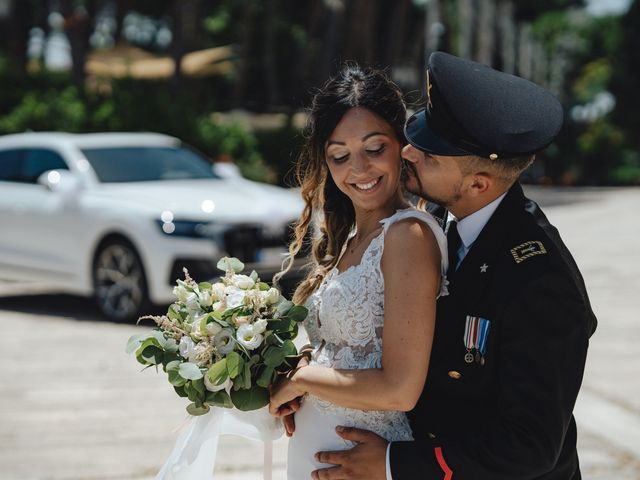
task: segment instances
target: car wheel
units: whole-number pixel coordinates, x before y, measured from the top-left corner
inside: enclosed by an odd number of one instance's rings
[[[125,321],[137,318],[149,304],[147,286],[144,270],[140,257],[132,245],[124,240],[110,240],[103,244],[98,250],[93,263],[94,294],[100,312],[109,319],[119,321]]]

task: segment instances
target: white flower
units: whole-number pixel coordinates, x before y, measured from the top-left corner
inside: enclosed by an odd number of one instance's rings
[[[268,323],[266,319],[260,319],[256,320],[253,324],[253,329],[254,333],[258,334],[262,334],[266,330]]]
[[[232,277],[232,281],[235,286],[241,289],[246,290],[251,288],[255,285],[255,281],[250,277],[245,275],[237,274]]]
[[[278,303],[281,299],[281,295],[278,289],[271,287],[266,293],[266,300],[268,304],[274,304]]]
[[[191,360],[195,354],[195,348],[196,344],[190,337],[185,335],[181,339],[179,345],[179,352],[182,357]]]
[[[234,308],[239,306],[243,304],[245,294],[244,291],[234,286],[229,286],[225,288],[226,300],[226,304],[227,308]]]
[[[216,336],[214,340],[214,344],[216,348],[220,354],[225,355],[229,353],[234,350],[235,344],[234,333],[232,329],[226,328],[220,331]]]
[[[241,325],[238,329],[236,335],[237,341],[243,346],[249,350],[253,350],[259,347],[263,340],[263,335],[254,331],[253,325]]]
[[[228,390],[231,386],[233,381],[229,378],[224,382],[220,385],[216,385],[212,383],[208,377],[205,373],[204,378],[204,383],[207,390],[211,392],[215,392],[225,389],[223,390]]]
[[[220,283],[217,283],[212,285],[211,294],[214,300],[221,301],[225,296],[225,290],[226,288],[224,284]]]
[[[211,306],[213,302],[213,298],[210,290],[204,290],[199,292],[198,296],[200,305],[204,308]]]
[[[179,285],[174,287],[173,290],[173,294],[177,297],[178,301],[182,303],[186,303],[187,299],[187,297],[191,292],[186,289],[180,282]]]
[[[206,329],[207,333],[211,336],[215,336],[219,333],[220,333],[222,329],[221,325],[214,321],[215,322],[211,322],[206,325]]]
[[[191,313],[200,311],[200,307],[198,294],[194,292],[190,292],[187,296],[185,303],[187,310]]]

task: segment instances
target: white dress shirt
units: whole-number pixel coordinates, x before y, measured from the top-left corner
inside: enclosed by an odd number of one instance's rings
[[[457,222],[457,228],[461,239],[461,243],[457,253],[457,263],[455,268],[457,268],[470,250],[473,244],[496,210],[506,194],[506,192],[496,199],[479,210]],[[391,472],[390,459],[390,450],[391,444],[389,442],[386,453],[386,476],[387,480],[393,480]],[[449,211],[447,219],[447,224],[451,221],[456,219]]]

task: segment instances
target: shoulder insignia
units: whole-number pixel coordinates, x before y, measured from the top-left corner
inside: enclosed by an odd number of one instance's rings
[[[524,243],[511,249],[511,253],[516,263],[520,263],[533,256],[546,254],[547,252],[542,242],[538,241],[528,241]]]

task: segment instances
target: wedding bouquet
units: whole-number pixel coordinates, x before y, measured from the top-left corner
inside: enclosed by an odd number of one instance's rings
[[[217,267],[226,273],[217,283],[195,282],[185,269],[185,280],[178,280],[173,292],[177,299],[163,316],[143,316],[139,320],[153,320],[158,327],[149,333],[131,336],[127,345],[127,353],[135,353],[137,361],[146,367],[161,365],[177,394],[190,400],[187,410],[191,415],[204,415],[213,406],[236,408],[243,411],[256,410],[269,404],[269,386],[279,373],[284,373],[296,367],[299,357],[293,341],[298,331],[298,323],[304,320],[308,312],[305,307],[295,305],[283,297],[279,290],[261,281],[255,271],[248,275],[240,274],[245,265],[237,259],[224,257],[219,261]]]

